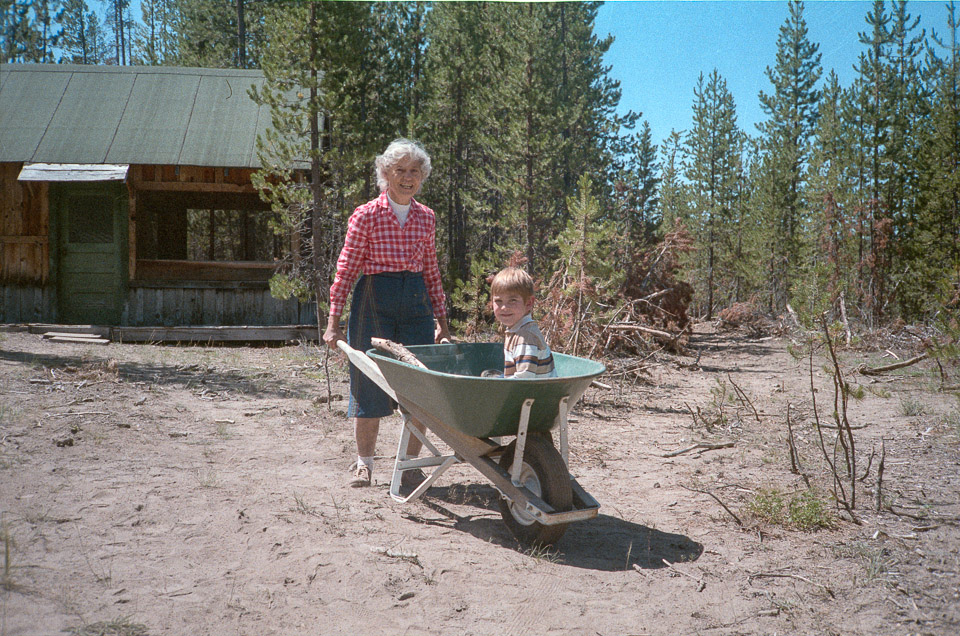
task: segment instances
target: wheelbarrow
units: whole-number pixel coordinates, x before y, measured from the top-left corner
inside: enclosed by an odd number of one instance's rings
[[[363,354],[339,340],[338,345],[348,356],[349,360],[399,404],[404,422],[390,486],[391,497],[404,503],[418,499],[450,466],[467,461],[489,480],[501,495],[499,506],[505,524],[521,543],[532,545],[551,545],[560,539],[569,523],[597,517],[600,504],[580,486],[568,471],[568,414],[595,377],[606,371],[604,365],[586,358],[553,353],[558,378],[521,379],[480,376],[487,369],[503,369],[503,346],[496,343],[463,343],[406,347],[426,368],[420,368],[373,348]],[[409,494],[401,494],[401,481],[404,471],[433,467],[426,479]],[[414,427],[410,415],[454,451],[445,455],[422,432]],[[409,457],[406,451],[411,434],[418,438],[430,454],[423,457]],[[555,447],[551,430],[558,429],[559,450]]]

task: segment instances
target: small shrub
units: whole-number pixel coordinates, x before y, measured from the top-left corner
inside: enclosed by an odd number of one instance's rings
[[[751,513],[756,517],[768,523],[777,524],[781,523],[785,506],[783,495],[779,491],[763,489],[758,492],[748,506]]]
[[[896,564],[889,551],[884,547],[875,547],[859,542],[834,547],[834,554],[841,558],[853,558],[859,561],[864,570],[865,582],[883,581]]]
[[[147,627],[141,624],[132,622],[129,617],[123,617],[108,621],[103,621],[78,627],[71,628],[65,631],[75,636],[148,636],[149,632]]]
[[[862,385],[857,385],[848,383],[844,385],[847,395],[853,399],[859,401],[865,397],[866,393],[865,387]]]
[[[834,527],[836,520],[829,506],[813,490],[806,490],[792,496],[789,502],[788,518],[792,526],[805,531],[813,531],[823,528],[829,528]]]
[[[946,414],[942,418],[942,422],[948,430],[958,437],[960,437],[960,411],[952,411]]]
[[[890,391],[885,388],[877,386],[867,386],[865,389],[874,395],[881,398],[889,398],[892,396]]]
[[[900,399],[900,411],[903,416],[919,416],[925,414],[925,408],[922,402],[913,398],[908,397]]]
[[[813,490],[806,490],[788,495],[776,489],[760,489],[748,506],[750,511],[756,518],[768,523],[805,531],[813,531],[832,528],[836,523],[836,518],[827,503]]]

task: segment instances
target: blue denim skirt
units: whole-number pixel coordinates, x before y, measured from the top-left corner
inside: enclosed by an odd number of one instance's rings
[[[387,272],[379,274],[361,276],[354,289],[348,321],[347,340],[351,347],[364,352],[371,348],[371,337],[385,338],[404,345],[434,344],[434,322],[432,306],[421,272]],[[396,405],[383,391],[351,364],[350,369],[350,399],[348,409],[348,417],[376,418],[391,415]]]

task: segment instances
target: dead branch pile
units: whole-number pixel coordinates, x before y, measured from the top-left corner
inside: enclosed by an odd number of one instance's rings
[[[722,329],[743,329],[747,331],[753,336],[759,336],[777,330],[777,324],[757,308],[755,300],[745,302],[736,302],[720,311],[718,315],[718,326]]]
[[[557,344],[561,351],[592,357],[612,354],[636,356],[658,347],[682,354],[688,341],[691,325],[687,312],[692,296],[692,287],[678,278],[678,258],[681,253],[692,249],[692,239],[684,228],[679,227],[666,235],[662,242],[630,259],[621,289],[604,287],[585,273],[583,268],[570,263],[556,270],[541,294],[545,312],[540,324],[549,341]]]

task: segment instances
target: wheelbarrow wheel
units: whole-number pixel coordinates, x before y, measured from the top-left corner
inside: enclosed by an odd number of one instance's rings
[[[547,503],[557,512],[571,510],[573,497],[569,473],[561,455],[553,445],[549,435],[531,434],[526,441],[523,460],[519,479],[520,483]],[[531,545],[551,545],[557,542],[564,533],[568,524],[544,525],[522,507],[509,499],[501,498],[500,507],[504,521],[512,533],[521,543]],[[508,445],[499,461],[500,466],[509,473],[512,466],[516,445],[515,441]]]

